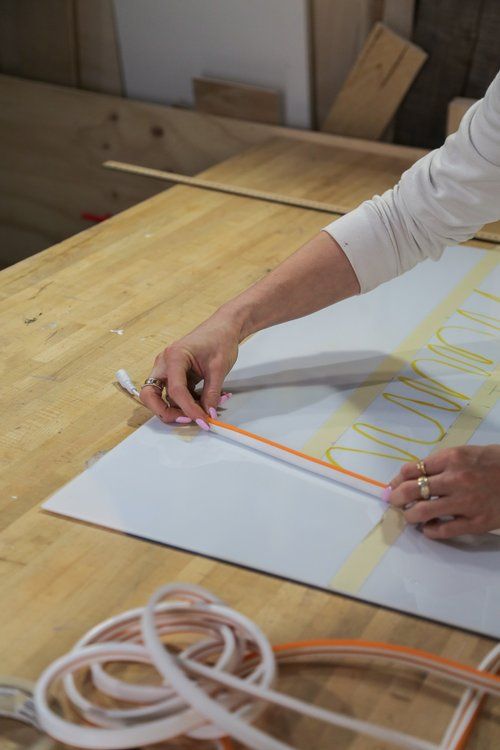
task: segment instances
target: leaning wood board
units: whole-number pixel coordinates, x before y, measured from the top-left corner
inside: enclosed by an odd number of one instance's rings
[[[81,471],[90,459],[114,446],[150,417],[147,412],[117,391],[113,384],[116,367],[126,366],[137,381],[143,379],[156,352],[205,318],[223,301],[259,278],[326,223],[323,214],[178,186],[94,228],[0,273],[3,353],[6,371],[0,387],[3,399],[0,537],[0,611],[10,613],[0,621],[1,671],[34,679],[46,664],[69,648],[86,629],[111,614],[144,603],[154,588],[167,581],[184,580],[202,584],[256,620],[274,642],[312,637],[352,636],[422,647],[475,665],[493,644],[486,639],[255,573],[41,513],[37,507],[52,492]],[[375,668],[364,669],[362,682],[357,669],[339,666],[332,677],[324,670],[307,669],[299,681],[293,671],[282,677],[282,687],[311,700],[344,710],[346,694],[353,713],[437,740],[450,716],[458,694],[419,674],[386,674]],[[356,200],[362,188],[347,165],[328,158],[319,146],[274,143],[239,156],[204,173],[213,180],[240,179],[253,186],[308,195],[319,200]],[[373,750],[373,744],[344,732],[333,732],[293,716],[271,711],[264,722],[271,731],[302,747],[331,748],[334,739],[339,750]],[[474,734],[469,747],[492,750],[497,746],[500,710],[492,705]],[[342,195],[335,195],[331,176],[336,168],[343,182]],[[373,179],[387,179],[382,163],[373,165]]]
[[[426,52],[393,32],[381,23],[377,23],[371,32],[357,60],[325,119],[321,127],[322,131],[364,138],[380,138],[390,123],[397,109],[427,57]]]

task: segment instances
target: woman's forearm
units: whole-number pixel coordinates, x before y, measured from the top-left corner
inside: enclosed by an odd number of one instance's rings
[[[341,300],[359,293],[359,284],[355,273],[345,254],[335,240],[325,232],[320,232],[264,278],[235,298],[224,305],[216,314],[231,319],[238,328],[240,341],[255,332],[273,325],[307,315]]]

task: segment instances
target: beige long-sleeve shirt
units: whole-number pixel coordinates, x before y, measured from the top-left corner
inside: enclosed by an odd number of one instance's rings
[[[383,194],[363,203],[359,207],[324,228],[341,246],[353,267],[363,292],[369,291],[380,284],[401,274],[428,257],[438,261],[446,245],[459,243],[471,238],[484,224],[500,218],[500,72],[489,87],[484,98],[472,106],[465,115],[457,132],[448,137],[442,147],[427,154],[403,174],[398,184]]]

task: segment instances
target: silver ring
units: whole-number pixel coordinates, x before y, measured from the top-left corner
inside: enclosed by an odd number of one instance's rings
[[[165,381],[161,379],[157,378],[149,377],[144,381],[142,388],[143,387],[149,386],[157,388],[162,392],[165,386]]]

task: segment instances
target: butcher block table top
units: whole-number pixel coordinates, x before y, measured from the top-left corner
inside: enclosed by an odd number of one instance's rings
[[[149,413],[117,390],[114,372],[124,366],[138,383],[146,377],[155,354],[209,316],[218,306],[273,268],[336,216],[188,187],[173,187],[105,222],[0,272],[1,338],[3,360],[0,522],[0,673],[34,680],[48,663],[68,650],[92,625],[121,611],[144,604],[156,587],[175,580],[200,584],[256,621],[274,643],[321,637],[347,637],[380,640],[420,648],[476,665],[493,644],[486,638],[114,532],[48,514],[39,508],[47,497],[149,419]],[[203,175],[221,181],[351,206],[391,186],[413,159],[282,139],[256,147],[207,170]],[[333,668],[284,669],[279,685],[296,696],[438,742],[450,718],[460,692],[424,674],[387,668],[341,664]],[[383,747],[375,741],[273,709],[267,712],[261,725],[287,742],[311,749],[366,750]],[[493,750],[500,747],[500,705],[488,703],[467,747]]]

